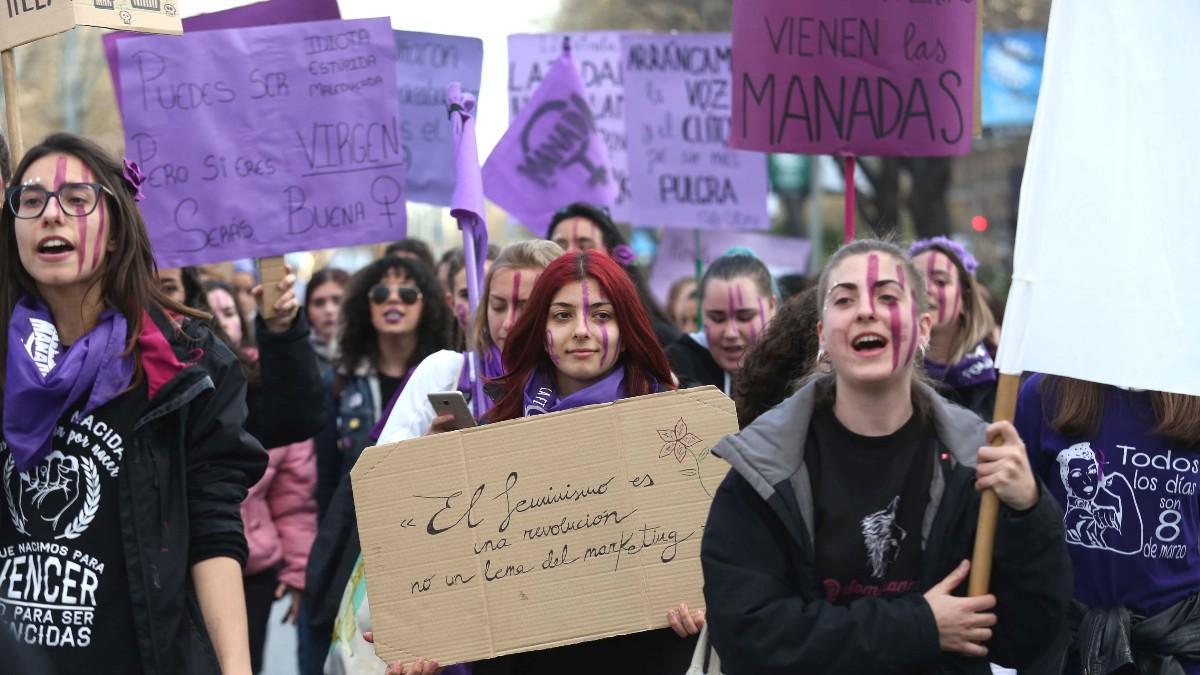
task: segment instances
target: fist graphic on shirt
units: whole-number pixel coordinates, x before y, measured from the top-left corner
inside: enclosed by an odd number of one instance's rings
[[[64,455],[56,450],[30,471],[22,475],[22,501],[33,509],[25,508],[26,513],[36,512],[40,518],[56,529],[61,518],[78,500],[80,492],[80,467],[78,458]]]

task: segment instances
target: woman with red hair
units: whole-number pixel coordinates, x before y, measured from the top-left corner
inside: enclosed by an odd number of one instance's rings
[[[563,255],[549,264],[537,279],[521,315],[509,333],[503,349],[503,361],[508,374],[491,382],[501,385],[504,391],[485,419],[490,423],[675,389],[670,368],[632,281],[618,264],[602,252],[587,250]],[[692,639],[704,624],[704,612],[692,612],[683,604],[666,612],[672,631],[656,630],[544,650],[510,655],[472,664],[472,675],[544,675],[577,672],[603,664],[619,664],[622,673],[653,675],[683,673],[687,669],[696,640]],[[408,671],[399,662],[391,664],[388,675],[435,675],[439,663],[421,659]]]

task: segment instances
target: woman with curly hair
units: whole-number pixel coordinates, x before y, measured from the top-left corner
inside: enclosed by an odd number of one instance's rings
[[[448,332],[450,313],[441,287],[429,266],[411,258],[385,257],[360,270],[351,279],[342,305],[339,358],[331,389],[334,418],[317,440],[318,475],[317,498],[321,521],[307,567],[305,599],[310,635],[302,668],[305,672],[320,672],[330,642],[341,594],[360,551],[348,473],[365,447],[374,444],[396,398],[423,359],[450,346]]]

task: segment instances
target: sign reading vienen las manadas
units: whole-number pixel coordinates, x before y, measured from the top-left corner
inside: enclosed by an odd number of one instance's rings
[[[739,148],[783,153],[915,156],[965,155],[970,150],[973,106],[976,0],[942,0],[935,2],[864,0],[738,0],[734,6],[733,37],[733,127],[730,145]]]

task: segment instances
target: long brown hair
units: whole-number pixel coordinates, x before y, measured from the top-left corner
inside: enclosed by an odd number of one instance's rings
[[[94,181],[105,187],[102,198],[106,200],[109,222],[108,233],[112,246],[91,284],[99,285],[102,302],[122,312],[128,324],[125,354],[136,354],[136,342],[142,331],[143,313],[151,308],[164,309],[180,315],[205,319],[211,318],[205,313],[176,303],[162,293],[157,276],[157,269],[146,225],[123,175],[123,166],[92,141],[68,133],[58,133],[49,136],[26,153],[13,173],[13,184],[19,183],[31,164],[51,154],[65,154],[80,159],[90,170]],[[0,238],[0,259],[5,267],[0,273],[0,335],[7,335],[11,316],[17,302],[25,293],[39,298],[37,285],[22,264],[15,238],[15,215],[7,202],[0,211],[0,228],[5,232]],[[3,389],[7,355],[7,339],[0,339],[0,393]],[[140,358],[135,358],[135,385],[142,376]]]
[[[1039,385],[1044,400],[1052,403],[1054,414],[1049,423],[1053,428],[1069,436],[1089,436],[1097,433],[1104,413],[1104,385],[1098,383],[1059,376],[1046,375]],[[1200,397],[1149,390],[1148,394],[1155,414],[1155,433],[1190,446],[1200,445]]]

